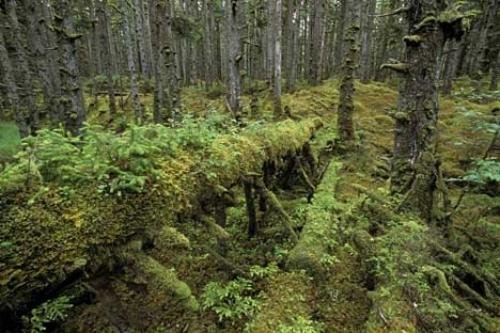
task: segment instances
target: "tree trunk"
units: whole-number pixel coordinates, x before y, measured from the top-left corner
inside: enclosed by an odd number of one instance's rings
[[[239,11],[243,9],[243,1],[239,0],[226,0],[226,24],[228,60],[228,69],[229,105],[234,116],[237,122],[239,122],[241,117],[241,108],[240,104],[241,88],[240,64],[242,59],[239,28]]]
[[[297,71],[297,59],[298,55],[297,48],[297,39],[299,30],[298,23],[297,0],[287,0],[286,3],[285,28],[284,26],[285,36],[284,43],[285,41],[284,56],[286,79],[286,90],[290,92],[294,91],[296,87]]]
[[[17,6],[15,0],[7,0],[5,4],[7,19],[13,34],[13,44],[19,77],[19,83],[17,92],[20,98],[21,106],[21,112],[26,120],[26,125],[27,133],[20,133],[24,135],[33,134],[38,129],[39,123],[39,116],[36,104],[36,98],[33,83],[32,74],[29,67],[27,50],[25,48],[24,38],[22,30],[17,17]]]
[[[129,13],[130,13],[126,0],[121,0],[120,2],[121,8],[123,12],[123,34],[124,40],[127,56],[127,61],[128,69],[130,73],[130,77],[131,95],[135,120],[137,124],[143,124],[143,111],[139,96],[138,82],[137,73],[137,68],[135,60],[135,53],[136,49],[132,42],[130,31]]]
[[[350,0],[340,0],[339,4],[340,8],[338,11],[338,18],[336,28],[336,36],[334,48],[334,73],[338,73],[343,60],[343,56],[344,52],[343,49],[344,37],[344,33],[346,17],[347,3]]]
[[[489,89],[493,91],[496,91],[498,88],[498,76],[500,68],[500,53],[497,54],[497,58],[492,64],[492,70],[490,84]]]
[[[172,1],[166,0],[165,3],[165,10],[164,15],[166,19],[165,22],[165,35],[166,37],[164,46],[162,46],[163,54],[164,52],[163,58],[165,62],[166,76],[165,75],[166,82],[165,86],[167,94],[166,99],[167,111],[169,120],[173,123],[177,123],[181,120],[180,107],[181,109],[180,100],[180,92],[176,64],[176,53],[173,33],[172,28],[173,6]]]
[[[109,109],[112,116],[116,114],[116,103],[114,86],[113,79],[112,59],[113,57],[112,47],[110,39],[110,28],[109,15],[107,11],[107,0],[103,0],[101,1],[97,1],[97,15],[99,22],[99,35],[100,43],[103,51],[102,57],[104,60],[104,69],[106,76],[108,95]]]
[[[142,0],[142,10],[141,8],[142,15],[142,22],[143,26],[142,30],[144,41],[144,65],[146,66],[145,70],[145,74],[146,78],[151,79],[152,77],[153,57],[152,36],[151,32],[150,13],[150,6],[148,0]]]
[[[347,29],[345,30],[343,47],[345,51],[344,53],[342,71],[342,78],[340,88],[340,94],[337,123],[339,139],[342,144],[349,146],[354,139],[354,128],[353,121],[354,105],[353,101],[354,87],[354,75],[356,67],[358,63],[358,43],[360,8],[358,0],[347,0],[345,4],[346,6]]]
[[[362,16],[361,29],[361,44],[360,67],[360,72],[361,82],[366,83],[370,80],[372,71],[372,62],[373,56],[372,43],[374,31],[374,16],[376,9],[376,0],[365,0],[364,4],[367,8],[367,12]]]
[[[212,34],[214,33],[212,23],[212,19],[213,5],[210,0],[203,0],[203,48],[204,53],[205,77],[205,82],[207,86],[211,85],[215,80],[215,73],[214,69],[215,63],[215,59],[213,55],[213,49]]]
[[[29,135],[29,128],[26,120],[25,111],[21,106],[18,89],[13,71],[13,67],[8,53],[2,28],[0,28],[0,64],[2,76],[2,80],[6,87],[6,92],[8,103],[14,113],[15,120],[20,132],[22,138]]]
[[[81,36],[75,32],[73,18],[70,4],[68,0],[58,0],[56,3],[55,29],[58,39],[58,46],[60,54],[59,67],[62,94],[61,99],[61,104],[63,112],[63,122],[66,129],[74,135],[78,135],[81,127],[85,119],[85,113],[84,102],[81,90],[78,63],[76,55],[77,52],[76,41]]]
[[[440,23],[437,18],[444,9],[444,4],[438,4],[433,0],[411,0],[406,13],[409,35],[404,38],[406,44],[403,63],[386,65],[382,66],[394,70],[403,75],[403,79],[400,84],[400,90],[397,111],[395,115],[396,122],[391,177],[391,191],[397,193],[406,193],[405,202],[411,206],[416,208],[427,221],[431,221],[433,216],[434,198],[434,193],[436,186],[436,178],[439,173],[437,159],[435,154],[437,138],[437,123],[439,107],[438,92],[438,81],[440,74],[440,66],[445,39]]]
[[[309,79],[309,83],[313,85],[317,85],[320,81],[320,77],[322,57],[323,42],[324,18],[324,12],[325,0],[311,0],[311,25],[310,52]]]
[[[274,47],[274,60],[273,83],[273,94],[274,112],[276,117],[280,117],[282,113],[281,94],[281,72],[282,52],[281,48],[282,32],[282,0],[273,0],[273,15],[272,19],[273,23]]]

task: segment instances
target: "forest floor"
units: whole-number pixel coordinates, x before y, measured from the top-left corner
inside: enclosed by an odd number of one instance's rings
[[[359,233],[357,228],[365,223],[366,216],[357,217],[355,210],[371,210],[365,200],[387,193],[393,136],[394,122],[388,113],[397,103],[397,90],[382,83],[358,84],[355,95],[355,122],[358,144],[353,152],[342,156],[329,155],[331,159],[313,202],[333,195],[334,201],[328,209],[334,220],[337,214],[345,227],[346,241],[332,246],[332,256],[323,258],[328,267],[326,275],[312,278],[305,272],[287,270],[287,260],[294,246],[283,229],[276,227],[283,218],[280,212],[273,210],[258,218],[263,225],[258,237],[248,239],[245,232],[247,218],[243,191],[238,192],[234,207],[228,208],[226,230],[229,234],[224,257],[233,265],[249,272],[243,277],[237,277],[224,261],[207,254],[206,245],[221,246],[194,219],[175,222],[173,226],[190,240],[190,249],[152,250],[151,254],[166,267],[174,267],[180,279],[187,283],[202,306],[202,312],[189,311],[174,299],[159,299],[157,294],[145,295],[140,283],[125,270],[118,272],[110,278],[97,278],[89,283],[96,295],[91,304],[78,305],[60,329],[69,332],[270,332],[377,332],[390,331],[386,322],[387,308],[375,310],[374,303],[382,293],[373,280],[381,284],[381,277],[373,277],[371,263],[364,258],[373,250],[369,244],[364,251],[359,239],[376,245],[386,241],[384,235],[405,238],[413,234],[391,234],[389,224],[383,232]],[[465,175],[475,158],[480,158],[491,140],[491,133],[481,130],[481,124],[492,122],[491,110],[500,107],[499,100],[486,94],[474,94],[466,82],[459,84],[454,95],[441,99],[439,151],[445,179],[459,179]],[[315,136],[312,142],[313,151],[319,156],[335,137],[336,127],[335,123],[338,94],[336,81],[328,81],[317,87],[305,87],[283,97],[283,105],[290,107],[292,118],[320,117],[325,125]],[[470,222],[481,220],[491,229],[476,230],[487,241],[498,244],[500,197],[478,190],[467,194],[453,220],[456,229],[471,230]],[[276,193],[285,210],[293,220],[297,230],[302,230],[310,208],[304,186],[293,185]],[[209,99],[202,88],[193,87],[183,90],[183,108],[196,118],[224,108],[222,99]],[[264,92],[259,95],[259,115],[250,115],[249,96],[243,98],[244,111],[247,119],[272,119],[271,97]],[[0,156],[10,156],[18,144],[10,124],[0,124],[7,127],[7,139],[0,137]],[[109,123],[104,100],[100,100],[89,118],[91,123]],[[451,182],[450,198],[454,204],[462,194],[463,187]],[[391,327],[394,332],[411,331],[408,317]],[[493,271],[498,265],[498,249],[487,252]],[[373,328],[374,316],[381,317],[387,328]],[[370,211],[375,217],[383,213]],[[123,111],[123,118],[128,119],[129,115]],[[143,101],[151,101],[148,95]],[[493,235],[483,234],[492,231]]]

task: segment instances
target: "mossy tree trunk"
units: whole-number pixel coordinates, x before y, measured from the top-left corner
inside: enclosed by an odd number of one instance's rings
[[[444,23],[439,21],[439,16],[446,8],[444,3],[434,0],[412,0],[407,3],[406,19],[409,33],[404,39],[405,45],[404,59],[402,63],[385,65],[403,75],[400,85],[399,98],[397,107],[394,144],[394,153],[392,162],[391,181],[391,189],[393,193],[405,194],[405,202],[418,210],[426,221],[432,220],[432,216],[437,177],[439,173],[436,152],[437,133],[436,129],[439,109],[438,88],[439,71],[445,41],[444,28]]]
[[[348,25],[344,35],[344,51],[342,70],[342,76],[340,88],[340,98],[337,119],[337,123],[339,139],[343,144],[349,145],[354,139],[354,126],[353,121],[354,105],[353,101],[354,89],[354,75],[358,59],[359,48],[357,43],[359,31],[359,12],[360,6],[359,1],[351,0],[346,1],[346,13],[348,21]]]

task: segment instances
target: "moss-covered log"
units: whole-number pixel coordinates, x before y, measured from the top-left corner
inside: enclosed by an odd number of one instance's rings
[[[172,296],[179,300],[186,309],[193,311],[197,311],[199,308],[199,304],[193,295],[189,286],[178,278],[175,270],[166,268],[153,258],[142,253],[139,252],[132,255],[132,264],[135,270],[137,270],[139,274],[147,279],[148,283],[148,289],[150,293],[165,297]]]
[[[20,159],[18,164],[3,171],[0,176],[0,310],[23,312],[54,294],[69,279],[89,278],[104,267],[112,267],[114,254],[132,239],[150,239],[158,247],[173,245],[185,249],[189,247],[188,240],[164,227],[180,215],[199,208],[200,198],[209,193],[223,193],[246,175],[259,173],[265,161],[273,161],[301,149],[322,124],[317,118],[300,122],[288,120],[268,125],[250,126],[238,133],[220,134],[206,141],[204,146],[194,147],[181,131],[180,149],[173,151],[163,143],[172,130],[159,126],[135,128],[110,138],[109,134],[95,133],[89,138],[84,136],[76,148],[70,140],[64,143],[68,149],[66,158],[54,162],[49,155],[51,138],[65,139],[56,135],[42,135],[32,140],[43,140],[36,162]],[[145,152],[142,145],[124,159],[118,156],[99,155],[101,150],[92,148],[98,135],[104,135],[121,149],[140,139],[155,147],[154,151]],[[119,181],[121,175],[142,179],[142,188],[123,187],[120,191],[109,192],[111,184],[99,182],[101,179]],[[152,165],[151,174],[134,174],[131,164]],[[94,166],[97,162],[110,167],[97,179]],[[55,162],[59,170],[65,170],[64,177],[54,173]],[[54,145],[61,145],[58,140]]]
[[[321,276],[325,271],[323,263],[324,259],[329,255],[328,251],[330,246],[335,240],[334,236],[336,228],[333,213],[338,204],[333,195],[332,190],[338,180],[338,174],[340,167],[340,163],[331,162],[320,185],[318,187],[311,205],[308,208],[306,216],[307,221],[300,235],[298,243],[291,251],[287,262],[287,266],[292,269],[304,269],[314,276]]]

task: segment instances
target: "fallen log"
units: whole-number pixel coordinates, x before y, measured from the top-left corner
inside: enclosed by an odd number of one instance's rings
[[[287,267],[291,269],[304,270],[314,276],[323,276],[325,273],[325,268],[322,262],[325,256],[329,256],[329,248],[331,243],[335,241],[335,220],[333,214],[338,203],[334,197],[332,191],[338,179],[338,173],[341,163],[331,162],[323,178],[323,181],[317,186],[317,190],[311,204],[306,213],[306,222],[297,244],[291,251],[287,260]]]
[[[150,239],[187,212],[198,208],[199,198],[207,193],[220,193],[238,183],[244,175],[260,173],[264,162],[277,160],[281,157],[298,150],[309,141],[313,134],[322,124],[317,118],[297,122],[288,120],[268,125],[250,126],[238,133],[217,135],[206,142],[204,146],[189,146],[189,138],[184,137],[178,144],[187,148],[172,152],[169,147],[156,149],[155,154],[149,157],[148,163],[155,166],[154,174],[141,175],[144,185],[142,191],[126,188],[116,193],[102,192],[102,184],[97,179],[117,180],[120,174],[131,172],[126,168],[132,163],[137,163],[136,156],[144,160],[143,152],[136,152],[124,161],[114,155],[102,163],[111,165],[110,174],[93,174],[96,159],[108,158],[107,156],[88,154],[97,150],[86,146],[96,143],[83,137],[68,153],[79,159],[88,159],[88,164],[82,163],[81,170],[71,164],[66,165],[77,177],[78,181],[70,182],[71,191],[67,192],[68,179],[52,172],[51,179],[26,171],[25,166],[29,165],[33,171],[52,169],[52,161],[42,154],[34,161],[21,160],[0,173],[0,311],[22,315],[35,306],[56,295],[59,287],[64,285],[69,278],[90,279],[100,270],[113,268],[112,259],[130,239]],[[175,130],[153,125],[124,131],[112,138],[123,147],[130,145],[131,138],[146,132],[148,140],[157,139],[153,146],[164,147],[164,135],[175,135]],[[178,246],[185,249],[190,246],[188,240],[177,235]],[[72,159],[65,158],[57,162],[63,165]],[[161,247],[164,242],[157,238],[155,246]],[[45,142],[39,149],[44,149],[49,143]],[[215,230],[211,227],[224,238],[222,230]],[[86,148],[87,154],[79,153]]]

